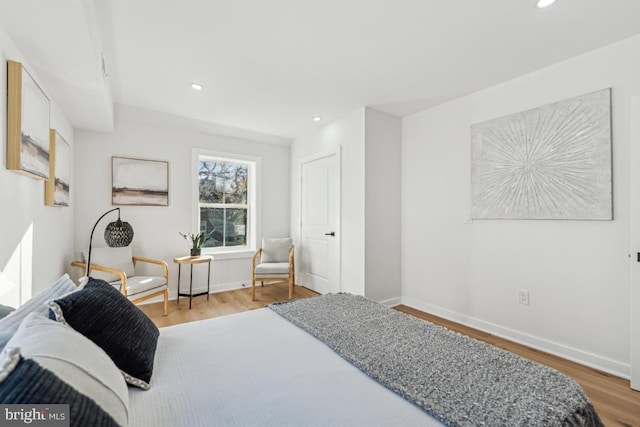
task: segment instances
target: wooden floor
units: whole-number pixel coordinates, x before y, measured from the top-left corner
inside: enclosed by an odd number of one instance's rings
[[[397,310],[448,328],[520,355],[527,358],[552,367],[576,379],[588,395],[606,426],[627,426],[640,427],[640,393],[630,389],[629,381],[527,347],[405,306],[397,306]],[[179,305],[170,300],[168,317],[162,316],[162,303],[141,305],[142,310],[160,327],[225,315],[260,308],[272,302],[286,300],[288,296],[288,287],[284,283],[258,287],[256,293],[257,301],[251,302],[250,288],[212,294],[207,302],[207,296],[193,298],[191,311],[188,306],[190,300],[181,298]],[[295,286],[294,299],[304,298],[318,295],[314,292],[301,286]]]
[[[189,307],[189,298],[181,297],[179,303],[174,300],[169,302],[168,316],[163,316],[163,303],[148,304],[139,306],[154,322],[159,327],[168,326],[183,323],[226,315],[239,312],[262,308],[268,304],[278,301],[288,300],[288,286],[285,282],[256,287],[256,301],[251,301],[251,290],[250,286],[244,289],[210,294],[208,302],[206,295],[193,298],[191,311]],[[294,286],[294,299],[305,298],[318,295],[314,292],[301,286]]]
[[[629,381],[534,349],[447,320],[406,306],[397,306],[398,310],[412,315],[493,345],[524,357],[549,366],[575,379],[583,388],[606,426],[640,426],[640,392],[630,389]]]

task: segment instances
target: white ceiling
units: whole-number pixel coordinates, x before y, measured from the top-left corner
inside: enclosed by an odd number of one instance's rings
[[[364,105],[401,116],[407,115],[640,33],[640,0],[561,0],[547,9],[535,9],[533,0],[110,0],[0,0],[0,25],[7,31],[76,127],[103,130],[113,127],[112,96],[115,103],[291,139]],[[100,52],[105,51],[108,79],[103,79],[100,69]],[[198,93],[189,87],[192,82],[200,82],[205,88]],[[311,121],[313,116],[324,117],[320,124]]]

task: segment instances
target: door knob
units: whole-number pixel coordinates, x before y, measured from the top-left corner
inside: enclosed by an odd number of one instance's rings
[[[325,235],[330,236],[334,236],[335,238],[335,232],[331,231],[333,232],[327,233],[325,233]]]

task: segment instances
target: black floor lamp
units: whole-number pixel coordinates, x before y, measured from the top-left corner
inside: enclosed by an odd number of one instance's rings
[[[85,275],[88,277],[90,270],[92,246],[92,241],[94,232],[99,222],[108,214],[117,210],[118,212],[118,217],[117,221],[111,222],[105,227],[104,238],[109,247],[127,247],[132,241],[134,234],[132,226],[127,222],[123,222],[120,218],[120,208],[115,208],[106,212],[98,218],[91,232]]]

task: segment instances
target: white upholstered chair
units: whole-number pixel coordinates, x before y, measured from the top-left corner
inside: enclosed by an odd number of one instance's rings
[[[117,248],[105,247],[92,248],[91,257],[91,270],[87,274],[96,279],[102,279],[114,286],[126,297],[135,304],[151,298],[162,295],[164,299],[164,316],[168,314],[168,266],[164,261],[134,256],[132,255],[131,246]],[[136,263],[146,263],[159,266],[163,272],[159,275],[136,275]],[[74,261],[70,265],[86,269],[86,262]]]
[[[265,282],[288,282],[289,288],[289,299],[293,298],[293,291],[295,284],[295,279],[294,246],[291,238],[263,238],[261,246],[252,257],[252,301],[255,301],[255,284],[259,281],[263,287]]]

